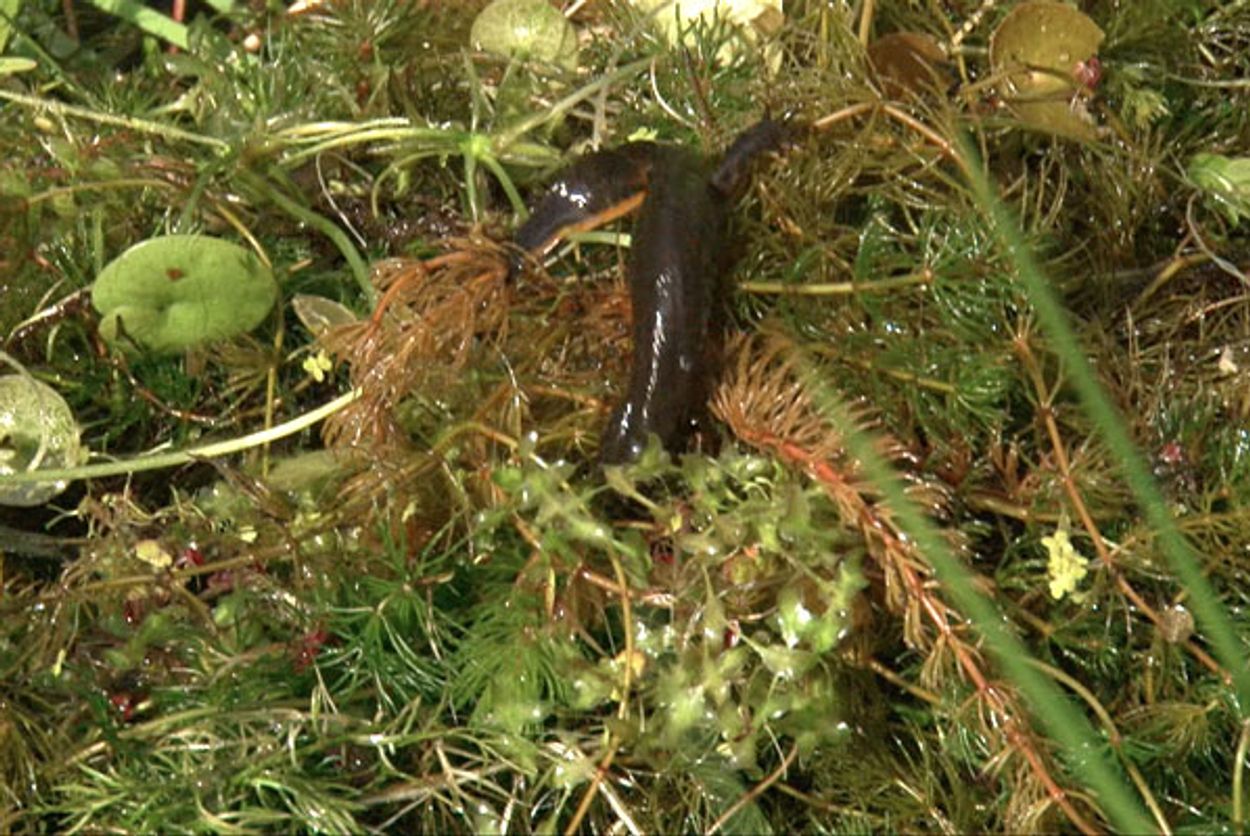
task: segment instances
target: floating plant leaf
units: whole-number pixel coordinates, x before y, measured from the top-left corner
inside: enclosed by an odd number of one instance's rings
[[[7,375],[0,378],[0,475],[29,472],[41,469],[59,469],[77,466],[85,461],[86,453],[79,440],[79,428],[69,407],[62,397],[49,386],[26,375]],[[62,492],[69,485],[65,480],[0,486],[0,505],[31,507],[41,505]]]
[[[1076,76],[1097,51],[1106,34],[1093,20],[1075,8],[1059,2],[1026,2],[1014,8],[995,29],[990,40],[990,62],[995,74],[1001,78],[1000,91],[1017,117],[1031,127],[1079,139],[1091,139],[1096,136],[1091,117],[1084,109]]]
[[[867,52],[870,64],[886,95],[892,98],[903,98],[907,95],[942,90],[950,83],[950,75],[947,57],[935,38],[925,33],[909,32],[896,32],[882,36],[869,45]]]
[[[344,305],[328,298],[310,294],[296,294],[291,301],[292,308],[299,320],[313,335],[318,337],[335,327],[350,324],[358,320],[357,315]]]
[[[701,23],[707,27],[719,20],[734,25],[740,38],[725,42],[718,52],[717,59],[727,62],[747,49],[753,48],[760,35],[768,37],[780,30],[786,21],[781,0],[699,0],[676,3],[671,0],[631,0],[632,5],[642,12],[650,16],[660,32],[671,45],[682,43],[687,47],[693,47],[697,40],[697,26]],[[770,45],[765,52],[766,62],[770,70],[775,72],[779,67],[782,56],[780,49]]]
[[[495,0],[481,11],[473,23],[470,32],[470,41],[474,48],[507,57],[516,56],[557,64],[571,70],[576,68],[578,51],[576,30],[562,13],[545,0]]]
[[[128,348],[141,348],[157,353],[176,353],[198,345],[225,339],[250,331],[264,320],[276,300],[277,286],[270,269],[251,251],[225,240],[200,235],[173,235],[149,239],[128,249],[103,269],[92,288],[93,304],[102,316],[100,331],[107,341]]]

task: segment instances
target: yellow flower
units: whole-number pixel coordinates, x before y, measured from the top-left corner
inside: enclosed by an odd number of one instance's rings
[[[1052,536],[1042,538],[1041,543],[1046,548],[1048,556],[1048,573],[1050,594],[1054,599],[1059,600],[1076,589],[1077,584],[1088,574],[1088,559],[1077,552],[1070,539],[1069,533],[1065,525],[1061,523]]]
[[[134,552],[136,557],[158,569],[168,568],[172,563],[172,558],[157,540],[151,539],[144,539],[135,544]]]
[[[317,383],[323,382],[326,378],[326,373],[333,369],[333,364],[325,350],[318,350],[316,354],[308,356],[303,362],[302,367]]]

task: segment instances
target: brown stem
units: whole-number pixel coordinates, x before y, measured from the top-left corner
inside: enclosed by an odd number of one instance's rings
[[[770,786],[778,781],[793,762],[798,754],[798,744],[795,743],[780,765],[771,773],[726,809],[712,824],[706,832],[710,836],[720,830],[735,814],[765,791]]]
[[[965,674],[974,686],[980,699],[995,713],[1004,718],[1003,731],[1009,746],[1023,756],[1053,802],[1063,810],[1069,821],[1083,833],[1092,834],[1102,832],[1074,807],[1067,793],[1052,776],[1030,736],[1017,719],[1023,713],[1006,692],[990,683],[981,668],[976,652],[959,637],[951,623],[952,611],[930,592],[912,561],[907,558],[908,547],[892,533],[892,524],[874,507],[861,499],[857,502],[860,528],[868,536],[875,536],[902,576],[912,600],[918,604],[946,644],[951,648]],[[847,481],[829,462],[812,455],[798,445],[766,432],[739,426],[734,429],[747,443],[772,451],[806,471],[832,494],[845,498]]]
[[[1161,630],[1165,629],[1162,617],[1133,587],[1109,550],[1077,486],[1072,473],[1070,460],[1055,417],[1052,392],[1046,386],[1039,363],[1030,346],[1026,335],[1022,334],[1015,340],[1015,348],[1033,385],[1039,404],[1039,412],[1051,446],[1059,476],[1072,508],[1089,537],[1100,561],[1112,577],[1118,589]],[[1192,640],[1186,640],[1184,646],[1203,665],[1223,679],[1226,684],[1231,684],[1231,677],[1205,650]]]

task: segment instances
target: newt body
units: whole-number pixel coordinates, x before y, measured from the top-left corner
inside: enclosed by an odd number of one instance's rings
[[[712,186],[728,198],[734,196],[746,181],[752,163],[761,155],[778,150],[790,143],[797,130],[793,125],[765,118],[737,136],[726,151],[711,178]]]
[[[666,449],[675,450],[684,439],[710,390],[709,331],[718,282],[723,268],[728,206],[748,175],[752,160],[783,145],[790,137],[789,127],[766,118],[737,137],[714,170],[704,156],[680,147],[642,142],[588,155],[565,169],[547,190],[515,237],[515,243],[525,252],[544,252],[569,230],[584,229],[632,210],[644,192],[627,268],[633,313],[633,346],[630,378],[623,401],[614,409],[601,438],[600,459],[605,464],[625,463],[639,457],[650,434],[656,434]]]
[[[601,437],[600,460],[608,464],[632,461],[643,452],[648,434],[655,433],[667,449],[673,449],[685,435],[696,410],[705,402],[708,388],[707,335],[724,234],[726,203],[709,184],[707,165],[698,154],[676,147],[657,146],[654,152],[651,185],[636,224],[628,269],[633,317],[633,350],[630,380],[623,401],[615,408]]]
[[[524,253],[543,254],[569,232],[594,223],[596,218],[645,191],[651,166],[651,157],[656,145],[646,142],[634,142],[621,147],[589,154],[561,171],[533,208],[529,217],[515,233],[514,242]],[[513,274],[520,269],[523,256],[519,256],[511,265]]]

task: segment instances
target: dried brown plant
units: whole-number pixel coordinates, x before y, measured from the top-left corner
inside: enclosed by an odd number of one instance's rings
[[[335,329],[322,340],[331,352],[350,365],[351,382],[363,392],[360,399],[327,422],[326,439],[331,446],[370,446],[383,449],[404,445],[404,437],[396,421],[394,409],[409,394],[420,389],[442,391],[466,365],[479,340],[502,341],[507,334],[509,290],[506,281],[506,264],[501,251],[487,240],[475,239],[451,239],[445,253],[426,260],[390,259],[374,265],[374,283],[383,293],[370,319]]]
[[[369,319],[332,330],[321,339],[326,348],[349,367],[351,381],[362,397],[328,421],[324,436],[329,447],[350,454],[360,469],[343,484],[340,506],[344,512],[382,506],[376,499],[397,487],[406,494],[429,494],[431,473],[476,475],[437,494],[457,494],[475,504],[494,504],[490,473],[500,451],[506,455],[521,435],[542,426],[540,446],[559,458],[577,450],[597,432],[607,410],[603,396],[610,380],[623,378],[629,328],[628,297],[622,281],[560,282],[539,268],[508,279],[506,252],[496,243],[477,237],[445,240],[442,254],[426,259],[390,259],[374,265],[373,278],[381,298]],[[418,397],[438,411],[417,444],[404,405]],[[454,449],[456,467],[448,456]]]

